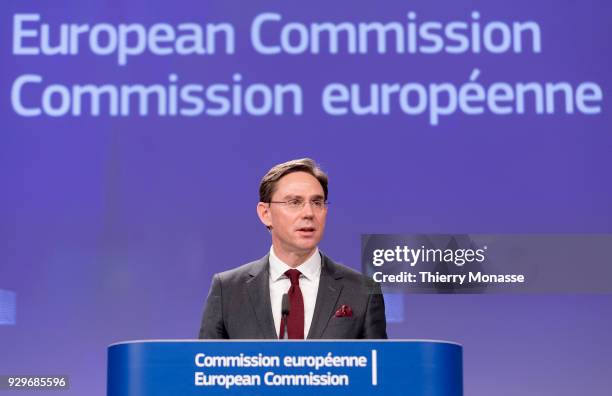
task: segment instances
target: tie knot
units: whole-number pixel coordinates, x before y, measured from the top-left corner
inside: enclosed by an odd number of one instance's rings
[[[299,287],[299,278],[301,274],[301,272],[299,270],[295,269],[290,269],[285,272],[285,275],[289,278],[292,285],[298,285]]]

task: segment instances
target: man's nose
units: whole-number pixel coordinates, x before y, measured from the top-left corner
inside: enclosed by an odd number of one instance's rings
[[[307,217],[314,217],[314,214],[313,203],[309,201],[306,201],[302,210],[302,216]]]

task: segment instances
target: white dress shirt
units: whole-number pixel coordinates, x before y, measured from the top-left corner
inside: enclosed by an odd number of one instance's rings
[[[318,289],[321,271],[321,256],[317,248],[315,251],[306,261],[295,268],[301,272],[299,282],[304,302],[304,337],[307,337],[312,321]],[[276,333],[278,338],[280,329],[281,318],[282,298],[283,294],[287,293],[291,285],[289,278],[284,274],[286,271],[293,268],[288,265],[278,258],[274,252],[274,248],[271,246],[269,258],[270,270],[269,286],[270,290],[270,298]]]

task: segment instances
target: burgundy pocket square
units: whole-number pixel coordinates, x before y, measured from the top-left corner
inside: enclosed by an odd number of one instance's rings
[[[353,313],[353,312],[350,306],[346,305],[342,305],[335,313],[335,317],[352,317]]]

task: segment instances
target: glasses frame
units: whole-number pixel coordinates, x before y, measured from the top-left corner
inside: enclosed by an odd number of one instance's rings
[[[307,200],[295,199],[291,199],[286,201],[270,201],[266,203],[271,204],[281,204],[285,207],[290,210],[303,210],[306,205],[306,203],[310,204],[310,205],[313,210],[317,210],[322,211],[327,209],[330,202],[323,200]]]

